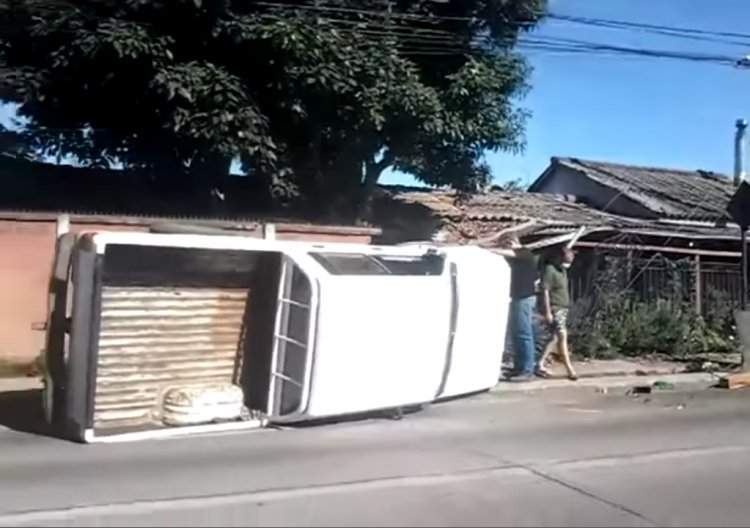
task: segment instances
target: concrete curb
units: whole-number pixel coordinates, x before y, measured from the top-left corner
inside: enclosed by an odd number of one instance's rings
[[[489,392],[496,394],[523,392],[531,392],[552,389],[594,389],[603,392],[609,389],[626,388],[637,386],[652,385],[658,381],[663,381],[677,388],[692,388],[696,389],[709,388],[717,384],[722,374],[716,373],[683,373],[675,374],[636,376],[635,375],[582,378],[577,381],[572,381],[565,379],[549,379],[535,380],[528,382],[501,382]]]
[[[723,374],[719,373],[690,373],[635,375],[634,374],[620,375],[610,373],[599,376],[582,378],[575,382],[565,379],[541,379],[528,382],[501,382],[489,391],[495,393],[530,392],[551,389],[564,389],[587,388],[602,389],[650,385],[657,381],[664,381],[678,388],[688,386],[695,388],[702,386],[706,388],[716,385]],[[37,390],[42,388],[41,379],[33,377],[26,378],[0,378],[0,393]]]

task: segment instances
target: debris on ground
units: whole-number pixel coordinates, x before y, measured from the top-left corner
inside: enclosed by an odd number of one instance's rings
[[[653,390],[671,390],[675,388],[675,385],[666,381],[662,380],[658,380],[652,383],[654,384],[646,385],[637,385],[632,387],[627,391],[626,395],[636,395],[651,394]]]
[[[737,389],[743,389],[750,388],[750,372],[744,372],[740,373],[729,374],[721,379],[718,386],[721,388],[724,388],[732,390]]]
[[[701,366],[701,370],[704,372],[712,373],[717,371],[719,370],[719,366],[717,363],[709,361],[705,361]]]
[[[652,391],[652,387],[649,385],[642,385],[636,386],[630,388],[627,392],[628,395],[635,395],[650,394]]]
[[[729,354],[723,353],[716,353],[712,354],[703,354],[686,359],[686,363],[685,372],[704,372],[708,373],[725,372],[732,370],[740,366],[742,362],[741,355],[733,353]]]

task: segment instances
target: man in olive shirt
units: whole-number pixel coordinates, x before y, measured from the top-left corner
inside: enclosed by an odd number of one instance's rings
[[[567,321],[570,302],[567,271],[574,259],[574,252],[568,248],[560,248],[545,265],[542,272],[542,315],[552,331],[553,336],[544,353],[539,363],[538,374],[543,375],[550,375],[544,367],[546,360],[553,350],[557,351],[567,370],[569,379],[576,380],[577,376],[571,362],[568,343]]]

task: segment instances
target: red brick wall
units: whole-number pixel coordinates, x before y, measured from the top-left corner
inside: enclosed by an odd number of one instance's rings
[[[32,329],[32,324],[46,321],[48,283],[54,256],[56,224],[52,218],[44,220],[24,220],[0,219],[0,361],[15,363],[29,363],[34,360],[43,347],[45,335],[44,331]],[[276,238],[284,240],[306,240],[324,242],[370,243],[372,237],[366,234],[340,234],[326,233],[323,226],[318,233],[306,228],[303,232],[286,231],[279,232]],[[80,223],[73,220],[69,229],[74,232],[89,231],[147,231],[148,227],[140,225]]]
[[[0,220],[0,358],[14,362],[28,362],[42,349],[45,333],[31,329],[32,323],[46,320],[47,287],[54,254],[55,222],[21,222]]]

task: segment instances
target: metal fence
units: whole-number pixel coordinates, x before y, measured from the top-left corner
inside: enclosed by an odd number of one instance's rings
[[[644,304],[653,305],[666,301],[673,307],[688,312],[693,311],[702,317],[710,328],[724,332],[728,332],[732,311],[740,305],[741,287],[741,273],[738,262],[703,261],[692,257],[677,259],[659,254],[643,256],[625,255],[621,253],[606,253],[593,250],[579,252],[575,262],[569,274],[569,285],[573,305],[571,311],[571,331],[576,334],[574,327],[583,324],[584,335],[588,324],[595,319],[598,311],[610,302],[628,301],[622,303],[622,310],[633,309]],[[548,336],[545,325],[537,325],[535,332],[537,339],[537,354],[545,346]],[[506,334],[506,361],[511,362],[513,353],[512,330]],[[580,345],[579,350],[586,344],[577,342],[573,345]],[[581,328],[578,328],[578,335],[572,338],[581,337]]]
[[[741,273],[738,263],[728,262],[705,262],[692,258],[674,259],[661,256],[630,258],[623,256],[594,254],[593,252],[583,264],[574,266],[570,274],[570,288],[573,301],[599,296],[609,293],[626,292],[632,300],[651,304],[661,300],[668,300],[691,304],[699,314],[718,308],[724,309],[739,306],[741,295]]]

